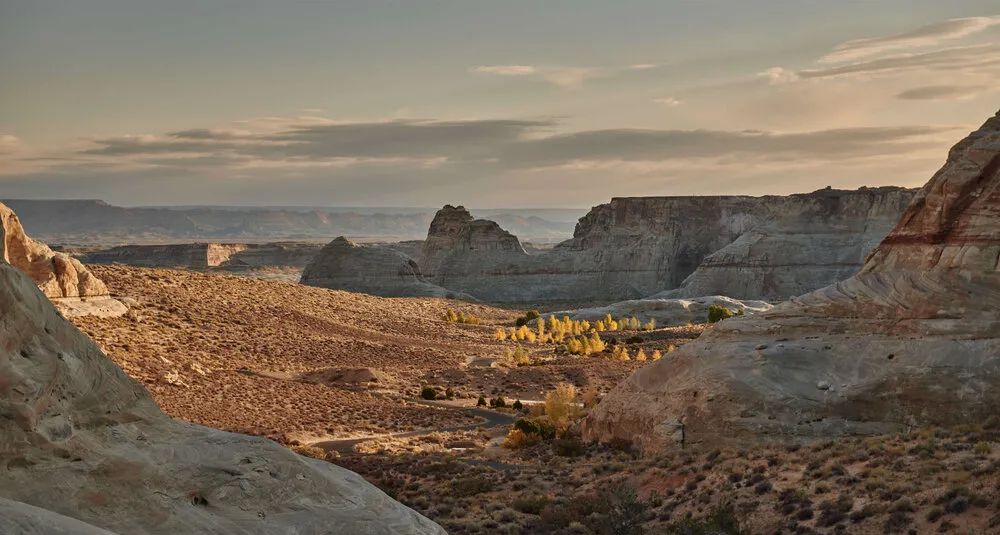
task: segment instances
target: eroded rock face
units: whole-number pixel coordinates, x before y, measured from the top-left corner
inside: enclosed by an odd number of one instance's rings
[[[468,296],[443,288],[425,281],[416,262],[400,251],[389,247],[361,245],[352,242],[343,237],[338,237],[325,246],[306,267],[301,278],[301,283],[312,286],[391,297],[446,297],[460,299],[472,299]]]
[[[643,368],[618,386],[585,422],[584,434],[592,440],[626,438],[648,449],[668,448],[683,443],[809,439],[841,435],[891,432],[922,424],[945,425],[982,422],[1000,405],[1000,131],[1000,116],[994,117],[952,149],[945,165],[915,197],[894,229],[870,255],[860,274],[779,305],[770,311],[742,319],[726,320],[667,358]]]
[[[684,297],[720,295],[753,300],[774,300],[798,295],[855,274],[869,251],[885,236],[915,193],[910,190],[888,187],[850,191],[824,190],[802,195],[753,197],[735,196],[617,198],[594,208],[578,222],[573,238],[548,251],[528,255],[515,237],[491,221],[474,219],[464,207],[445,206],[432,221],[419,262],[428,281],[493,302],[611,301],[639,299],[684,285],[678,291],[653,297]]]
[[[79,261],[65,254],[52,251],[49,247],[28,237],[14,212],[0,202],[0,258],[29,276],[46,296],[53,300],[65,314],[72,315],[90,314],[112,316],[124,314],[127,309],[119,302],[109,297],[107,287]]]
[[[89,252],[82,255],[84,261],[91,264],[122,264],[146,267],[174,267],[194,269],[205,269],[218,268],[226,270],[236,270],[274,267],[281,268],[304,268],[320,250],[321,246],[317,244],[290,242],[274,242],[262,244],[238,243],[196,243],[153,245],[127,245]]]
[[[393,500],[355,474],[332,464],[302,457],[268,440],[219,431],[170,419],[158,409],[145,390],[108,359],[95,344],[60,316],[30,278],[5,262],[0,262],[0,413],[0,462],[4,474],[0,481],[0,532],[13,533],[35,529],[39,532],[113,533],[408,534],[443,534],[443,529]]]

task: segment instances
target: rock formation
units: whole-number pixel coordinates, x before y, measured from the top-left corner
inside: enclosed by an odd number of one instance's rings
[[[666,359],[643,368],[613,390],[585,422],[584,431],[589,439],[606,440],[617,437],[632,440],[647,449],[667,448],[679,444],[808,439],[841,435],[893,432],[924,424],[945,425],[982,422],[1000,407],[1000,163],[1000,113],[951,149],[945,166],[917,194],[894,229],[869,256],[862,270],[851,278],[785,302],[767,312],[744,318],[725,320]]]
[[[698,268],[686,278],[678,289],[666,292],[656,297],[692,297],[718,294],[740,299],[758,299],[778,301],[800,295],[854,275],[864,263],[866,256],[892,228],[914,195],[915,191],[898,188],[861,189],[855,192],[827,189],[804,195],[792,195],[782,202],[766,203],[767,212],[758,224],[727,245],[703,258]]]
[[[93,251],[79,255],[83,261],[92,264],[123,264],[144,267],[171,267],[204,270],[214,268],[237,271],[246,269],[269,268],[304,268],[320,250],[321,246],[317,244],[297,242],[276,242],[260,244],[244,243],[204,243],[194,243],[155,245],[126,245]]]
[[[626,317],[635,317],[645,322],[651,319],[655,320],[657,326],[661,327],[685,325],[689,323],[702,323],[706,322],[709,306],[716,305],[724,307],[735,313],[739,310],[746,314],[760,313],[771,309],[772,305],[763,301],[742,301],[723,296],[707,296],[695,298],[653,298],[623,301],[606,306],[585,308],[552,313],[557,317],[568,315],[575,320],[596,320],[604,317],[608,314],[615,318]]]
[[[868,251],[888,232],[915,192],[900,188],[886,187],[848,191],[826,189],[809,194],[757,197],[735,196],[618,198],[592,209],[577,225],[573,238],[547,251],[529,255],[514,236],[492,221],[476,219],[463,207],[445,206],[433,219],[418,262],[429,282],[493,302],[610,301],[638,299],[683,285],[678,291],[656,297],[690,297],[717,295],[756,300],[785,298],[807,292],[852,275],[860,268]]]
[[[123,304],[109,297],[107,287],[79,261],[65,254],[52,251],[49,247],[28,237],[25,233],[16,214],[5,205],[0,204],[0,258],[28,275],[38,286],[44,294],[55,302],[63,313],[70,316],[90,314],[106,316],[123,315],[127,309]]]
[[[170,419],[158,409],[146,391],[106,357],[95,344],[62,318],[26,274],[0,261],[0,431],[0,533],[193,533],[440,534],[445,532],[430,521],[393,500],[355,474],[329,463],[302,457],[268,440],[224,432]]]
[[[352,242],[341,236],[328,243],[304,269],[300,283],[312,286],[393,297],[443,297],[461,299],[473,299],[466,295],[443,288],[425,281],[417,264],[414,260],[398,250],[389,247],[361,245]]]

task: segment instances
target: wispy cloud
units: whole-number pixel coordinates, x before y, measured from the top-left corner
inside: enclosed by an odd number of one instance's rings
[[[973,35],[1000,24],[1000,16],[985,16],[981,17],[960,18],[947,20],[926,25],[913,30],[893,35],[856,39],[839,44],[828,54],[818,61],[824,63],[836,63],[856,60],[891,51],[937,45],[945,41],[959,39]]]
[[[547,82],[562,88],[573,89],[580,87],[584,81],[599,76],[599,69],[587,67],[547,66],[515,65],[491,65],[474,67],[468,70],[473,73],[500,76],[508,76],[533,77]]]
[[[659,97],[652,99],[654,103],[670,107],[675,107],[681,104],[681,100],[677,98],[669,96]]]
[[[896,95],[897,98],[907,100],[961,100],[973,98],[981,94],[997,88],[986,85],[973,85],[969,86],[957,85],[928,85],[914,88],[902,91]]]

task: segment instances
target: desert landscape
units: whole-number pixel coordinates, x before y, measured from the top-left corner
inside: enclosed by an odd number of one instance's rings
[[[783,2],[537,5],[269,3],[228,10],[138,2],[115,7],[85,0],[75,6],[0,4],[0,66],[20,90],[0,95],[0,534],[562,535],[1000,534],[1000,112],[996,112],[1000,19],[972,0],[946,5],[896,2],[841,6]],[[29,64],[75,74],[65,60],[77,54],[109,73],[56,80]],[[673,56],[645,60],[653,49]]]

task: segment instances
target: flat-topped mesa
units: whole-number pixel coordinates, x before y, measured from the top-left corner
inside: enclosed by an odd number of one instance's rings
[[[355,244],[341,235],[324,246],[303,271],[300,282],[307,285],[389,297],[444,297],[472,299],[458,292],[454,292],[425,281],[416,262],[401,251],[388,247]]]
[[[507,302],[614,301],[641,298],[676,288],[691,276],[687,285],[668,297],[696,297],[721,294],[736,298],[777,300],[801,294],[853,275],[863,264],[864,258],[898,219],[914,192],[903,188],[884,187],[849,191],[828,189],[806,194],[756,197],[734,196],[613,198],[608,204],[596,206],[578,222],[573,237],[549,251],[527,255],[517,238],[491,221],[475,219],[464,207],[445,206],[433,219],[419,262],[428,281],[490,301]]]
[[[584,426],[585,437],[602,441],[616,438],[631,439],[647,450],[703,443],[808,440],[844,435],[897,432],[923,425],[981,424],[1000,407],[1000,223],[1000,113],[953,148],[944,166],[916,195],[896,226],[871,254],[862,270],[853,277],[779,304],[765,313],[723,321],[661,362],[644,367],[614,389],[589,416]]]
[[[121,264],[145,267],[169,267],[193,269],[211,269],[238,270],[258,268],[303,268],[317,254],[321,247],[317,244],[294,242],[274,242],[261,244],[247,243],[210,243],[191,243],[156,245],[126,245],[88,252],[78,255],[86,262],[92,264]]]
[[[28,275],[45,295],[55,302],[65,315],[89,315],[114,316],[124,314],[127,310],[123,304],[109,297],[108,289],[102,281],[95,276],[79,261],[66,254],[52,251],[48,246],[27,236],[16,214],[0,202],[0,258]]]

